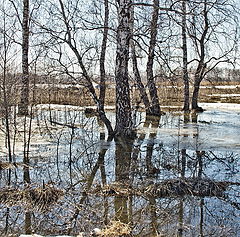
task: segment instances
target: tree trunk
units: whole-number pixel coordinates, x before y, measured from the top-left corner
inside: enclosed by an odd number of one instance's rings
[[[105,11],[104,24],[104,29],[102,42],[100,58],[100,89],[99,98],[97,101],[97,107],[99,116],[102,121],[103,121],[107,128],[109,136],[112,137],[114,133],[112,126],[105,113],[104,108],[105,103],[106,83],[105,63],[105,62],[108,33],[109,12],[109,9],[108,0],[104,0]]]
[[[115,136],[125,136],[132,137],[134,136],[133,123],[131,113],[130,93],[129,84],[128,71],[129,49],[129,45],[131,36],[130,25],[130,10],[132,2],[131,0],[118,0],[118,17],[119,23],[117,31],[117,41],[116,64],[115,72],[116,88],[116,117]]]
[[[88,89],[97,107],[97,110],[100,118],[104,123],[107,128],[109,136],[111,137],[115,134],[114,133],[111,123],[107,117],[104,110],[105,88],[105,67],[104,69],[105,57],[106,48],[107,34],[108,32],[106,27],[104,31],[102,46],[101,57],[100,69],[101,73],[100,92],[100,96],[98,99],[98,97],[92,83],[91,79],[83,62],[83,59],[77,48],[73,38],[70,25],[69,26],[69,21],[65,12],[65,9],[64,4],[62,0],[59,0],[60,8],[61,8],[61,12],[64,22],[66,29],[66,39],[65,41],[68,45],[75,55],[78,61],[78,63],[82,71],[82,74],[86,81],[86,86]],[[108,24],[108,1],[105,1],[105,17],[104,26]]]
[[[200,88],[200,84],[203,79],[202,74],[204,72],[205,68],[204,65],[201,70],[203,72],[199,74],[198,71],[196,72],[194,80],[194,85],[192,99],[192,110],[196,111],[197,112],[202,112],[203,110],[202,108],[198,106],[198,101]]]
[[[100,106],[100,110],[104,111],[105,98],[106,86],[106,81],[105,64],[106,50],[108,34],[108,29],[109,15],[109,11],[108,0],[104,0],[105,11],[104,24],[104,29],[102,42],[100,58],[100,92],[99,96]]]
[[[151,108],[149,99],[145,88],[142,82],[139,70],[138,69],[137,59],[135,50],[135,46],[132,45],[132,58],[133,68],[134,78],[137,84],[137,88],[139,89],[141,99],[144,104],[146,112],[146,114],[151,114]]]
[[[194,86],[192,98],[192,110],[193,110],[201,112],[204,110],[202,108],[198,106],[198,101],[200,86],[200,84],[204,78],[204,75],[207,65],[205,62],[205,47],[206,47],[205,43],[207,36],[207,35],[209,28],[208,15],[207,4],[207,0],[204,0],[204,9],[202,13],[204,18],[204,22],[203,31],[199,40],[198,39],[197,41],[195,37],[195,42],[199,42],[199,46],[200,50],[199,59],[198,65],[195,73],[194,82]],[[196,27],[195,23],[194,26]]]
[[[196,110],[197,111],[199,107],[198,106],[198,99],[200,86],[200,82],[196,79],[195,80],[193,92],[192,99],[192,110]]]
[[[150,102],[148,96],[146,92],[145,86],[143,85],[138,67],[137,57],[135,47],[134,39],[132,37],[131,44],[131,55],[132,63],[133,67],[134,79],[135,80],[140,93],[141,99],[144,104],[147,115],[148,114],[150,113]],[[131,30],[131,34],[133,35],[134,27],[134,9],[132,6],[131,13],[131,22],[130,26]]]
[[[187,57],[188,55],[187,46],[186,27],[187,27],[186,22],[186,0],[183,0],[182,3],[182,41],[183,60],[183,73],[184,91],[184,105],[183,110],[185,111],[189,111],[189,79],[187,65],[188,64]]]
[[[10,112],[10,107],[8,97],[8,92],[7,74],[7,69],[8,65],[7,64],[8,60],[7,56],[8,52],[8,44],[7,39],[6,24],[6,20],[5,13],[4,11],[3,26],[2,32],[3,34],[3,45],[2,43],[3,50],[2,61],[3,59],[2,70],[3,70],[2,73],[1,78],[2,76],[1,87],[1,97],[0,97],[3,104],[3,109],[5,118],[6,130],[7,145],[8,151],[8,158],[9,162],[12,162],[11,142],[10,120],[9,118]],[[9,184],[10,182],[10,175],[11,171],[9,169]]]
[[[129,176],[130,174],[130,170],[132,161],[131,157],[133,148],[133,144],[134,140],[132,138],[131,140],[127,139],[115,139],[115,181],[120,184],[118,185],[125,184],[131,185],[131,181]],[[123,223],[128,223],[130,222],[130,218],[129,211],[128,203],[129,198],[125,196],[118,196],[114,197],[115,218]]]
[[[22,85],[20,97],[20,102],[18,106],[18,113],[21,115],[28,115],[29,94],[29,65],[28,61],[29,45],[29,0],[23,0],[23,12],[22,31]]]
[[[157,37],[157,30],[158,26],[157,26],[159,11],[159,0],[153,0],[154,6],[151,23],[150,34],[150,42],[148,55],[147,70],[147,78],[149,91],[151,99],[151,106],[149,115],[151,115],[160,116],[161,114],[158,95],[157,94],[157,90],[154,79],[153,72],[153,64],[155,49]]]
[[[203,58],[199,63],[194,78],[194,86],[192,100],[192,110],[198,111],[200,112],[204,110],[202,108],[198,106],[198,100],[199,96],[200,84],[203,79],[203,76],[206,68],[206,64],[204,63],[203,62]]]

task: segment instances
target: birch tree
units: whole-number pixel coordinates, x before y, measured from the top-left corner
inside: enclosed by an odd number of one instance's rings
[[[183,63],[183,70],[182,68],[183,73],[184,91],[184,103],[183,110],[185,111],[189,111],[189,89],[189,84],[188,65],[188,57],[187,38],[187,21],[186,17],[187,13],[186,6],[186,0],[183,0],[182,3],[182,27],[181,25],[182,33],[182,49],[183,55],[182,59]]]
[[[0,9],[0,15],[2,19],[0,27],[0,67],[0,96],[1,112],[3,116],[3,124],[5,125],[6,141],[6,146],[8,150],[8,161],[11,162],[13,161],[12,147],[11,128],[11,104],[15,103],[12,92],[15,89],[14,84],[14,80],[13,75],[10,74],[10,71],[13,71],[12,65],[14,61],[15,56],[16,56],[13,52],[12,48],[14,48],[14,43],[12,37],[15,33],[13,28],[9,22],[9,18],[7,18],[7,11],[8,5],[2,2],[2,5]],[[9,185],[10,183],[10,176],[11,170],[9,170]]]
[[[104,18],[105,18],[103,26],[95,22],[88,19],[84,19],[82,11],[87,10],[85,6],[82,10],[79,1],[74,1],[69,4],[62,0],[58,0],[58,7],[50,3],[51,8],[54,12],[54,21],[52,18],[52,12],[49,12],[49,19],[52,19],[51,24],[46,25],[40,22],[41,27],[55,42],[55,47],[58,47],[58,52],[59,56],[58,60],[59,64],[67,75],[77,81],[79,80],[75,74],[77,74],[70,71],[63,58],[63,53],[69,53],[69,49],[64,52],[61,49],[67,46],[74,55],[71,60],[80,69],[81,79],[81,84],[87,88],[93,99],[97,107],[97,110],[101,120],[104,122],[108,130],[109,136],[122,136],[130,137],[134,136],[130,96],[128,68],[129,52],[129,46],[131,35],[129,26],[130,16],[130,10],[132,1],[117,1],[118,15],[118,23],[117,32],[115,73],[116,85],[116,123],[115,130],[104,112],[105,84],[106,76],[104,64],[107,44],[108,28],[109,30],[108,23],[109,12],[108,1],[104,1]],[[89,30],[93,31],[103,29],[103,34],[100,55],[93,60],[99,60],[100,70],[100,94],[99,96],[93,85],[93,80],[90,73],[85,56],[88,52],[92,50],[92,45],[88,46],[81,42],[81,37],[85,35]],[[99,51],[100,50],[95,50],[96,56]],[[59,45],[56,44],[56,39],[57,41]]]
[[[149,30],[150,34],[149,38],[149,42],[144,42],[144,44],[148,46],[146,48],[147,60],[146,68],[147,80],[147,86],[149,90],[149,94],[148,94],[144,85],[142,81],[142,77],[139,70],[138,65],[136,50],[136,42],[135,44],[136,39],[133,38],[131,42],[131,55],[133,68],[134,78],[136,82],[137,88],[139,89],[141,98],[144,104],[146,110],[146,114],[149,115],[160,116],[161,112],[160,107],[155,80],[154,71],[154,63],[156,51],[158,31],[158,20],[159,10],[162,9],[159,5],[159,0],[154,0],[152,4],[136,3],[134,4],[135,6],[140,5],[147,7],[153,7],[151,19],[149,25]],[[132,16],[131,25],[133,37],[134,37],[134,31],[138,29],[134,29],[134,10],[132,7]],[[139,21],[145,21],[142,19],[136,19]],[[138,46],[145,47],[142,45],[140,46],[138,41]]]
[[[22,81],[20,98],[20,102],[18,107],[19,111],[18,111],[20,115],[28,115],[29,94],[29,0],[23,0],[23,9],[22,28]]]
[[[79,18],[82,13],[80,9],[80,1],[74,1],[69,4],[62,0],[58,0],[58,6],[50,4],[55,13],[55,17],[53,21],[52,14],[53,13],[49,12],[49,19],[52,19],[52,25],[45,25],[41,22],[39,22],[40,27],[47,33],[48,33],[51,39],[59,42],[53,46],[57,48],[56,53],[59,55],[57,60],[60,66],[64,72],[66,74],[76,82],[79,82],[84,85],[88,90],[93,99],[93,100],[97,107],[97,111],[101,120],[103,121],[107,128],[109,136],[114,136],[114,131],[111,124],[104,111],[105,91],[106,87],[105,86],[106,75],[105,74],[105,61],[106,49],[108,33],[108,25],[109,9],[107,0],[104,1],[104,8],[105,12],[104,17],[104,26],[95,26],[95,28],[103,28],[103,34],[101,50],[100,57],[100,94],[99,97],[93,85],[93,81],[89,71],[87,65],[84,60],[84,56],[89,50],[90,52],[92,46],[85,45],[86,49],[82,50],[79,35],[84,34],[83,27],[85,23],[83,19]],[[82,78],[80,82],[75,74],[74,76],[74,72],[71,72],[66,64],[68,63],[64,61],[64,53],[69,53],[69,51],[62,52],[62,50],[66,45],[76,58],[72,59],[74,65],[76,65],[81,71]]]
[[[117,0],[118,14],[117,42],[116,59],[115,77],[116,83],[116,120],[115,133],[117,136],[130,137],[134,136],[131,108],[130,98],[129,79],[128,71],[129,53],[131,34],[130,24],[131,20],[131,8],[132,0]]]
[[[148,52],[147,71],[147,81],[152,104],[151,103],[150,114],[158,116],[162,114],[161,113],[157,91],[157,89],[154,80],[153,67],[155,50],[157,39],[158,26],[159,6],[159,0],[153,0],[154,8],[153,6],[152,19],[150,25],[150,39]]]

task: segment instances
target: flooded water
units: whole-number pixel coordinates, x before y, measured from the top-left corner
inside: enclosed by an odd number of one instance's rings
[[[1,236],[16,236],[33,233],[44,235],[75,235],[90,236],[94,228],[103,229],[114,221],[127,224],[130,230],[129,236],[240,236],[240,171],[240,110],[207,107],[207,111],[200,114],[185,116],[181,113],[168,113],[160,118],[145,117],[144,113],[138,113],[137,118],[137,137],[134,141],[128,140],[108,141],[106,132],[100,121],[94,116],[90,117],[85,115],[82,109],[70,106],[54,106],[49,110],[48,106],[38,106],[34,111],[34,117],[32,121],[18,118],[12,126],[14,131],[11,135],[16,137],[12,145],[13,161],[9,165],[4,128],[2,123],[0,158],[0,230]],[[24,149],[28,148],[24,142],[24,133],[26,141],[30,143],[28,155],[29,161],[24,158]],[[114,112],[108,112],[109,119],[114,123]],[[28,128],[31,121],[31,134]],[[27,132],[23,132],[24,124]]]

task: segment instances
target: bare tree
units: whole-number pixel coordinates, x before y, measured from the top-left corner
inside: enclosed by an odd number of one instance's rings
[[[0,14],[2,20],[0,26],[0,109],[0,115],[2,122],[1,127],[1,131],[5,136],[5,147],[7,151],[6,155],[8,163],[16,162],[14,154],[15,154],[16,136],[17,131],[16,126],[16,108],[15,106],[17,102],[16,95],[18,81],[16,75],[16,64],[17,60],[18,50],[16,50],[16,45],[13,39],[16,32],[14,25],[15,25],[16,21],[15,19],[11,19],[8,13],[9,7],[8,2],[1,1]],[[11,185],[12,175],[13,171],[9,168],[7,178],[8,185]]]
[[[201,83],[208,73],[221,63],[232,63],[231,57],[234,52],[236,42],[235,39],[236,32],[235,28],[237,27],[235,14],[236,12],[233,2],[223,2],[219,0],[212,2],[205,1],[193,1],[188,3],[191,5],[192,19],[188,21],[190,25],[188,28],[189,35],[192,41],[192,44],[196,53],[196,57],[190,62],[196,62],[196,69],[194,73],[194,85],[192,97],[192,109],[196,111],[203,111],[203,109],[198,106],[198,102],[200,87]]]
[[[157,89],[155,84],[153,70],[153,64],[154,60],[155,48],[157,40],[158,25],[159,7],[159,0],[153,0],[154,8],[153,7],[152,18],[150,28],[150,40],[148,52],[147,71],[147,81],[150,95],[152,104],[150,110],[151,110],[150,114],[153,115],[160,116],[161,114],[158,95],[157,93]]]
[[[108,32],[108,18],[109,14],[108,5],[108,1],[104,1],[105,7],[105,12],[104,29],[100,59],[100,70],[101,74],[100,85],[100,93],[99,98],[93,85],[93,81],[89,73],[87,66],[84,62],[84,54],[89,51],[91,47],[87,48],[85,52],[82,53],[78,43],[79,28],[75,20],[78,20],[72,17],[77,15],[76,14],[80,13],[78,8],[79,2],[77,1],[67,5],[62,0],[58,0],[59,6],[59,10],[57,7],[57,14],[60,15],[60,19],[58,19],[62,25],[62,29],[54,28],[51,24],[50,26],[46,26],[40,22],[41,28],[47,32],[51,37],[53,39],[57,40],[58,44],[54,46],[59,48],[57,52],[59,56],[58,61],[63,68],[65,72],[68,76],[72,78],[76,81],[78,80],[74,74],[75,73],[70,72],[67,66],[62,61],[63,53],[61,49],[61,44],[66,44],[75,56],[77,65],[81,70],[81,74],[83,77],[83,83],[87,88],[91,95],[97,107],[97,110],[101,120],[103,121],[107,128],[109,135],[113,137],[114,132],[111,124],[104,111],[105,89],[106,89],[105,84],[106,77],[105,72],[105,67],[104,65],[105,61],[106,47]],[[72,16],[68,13],[72,11]],[[62,32],[59,35],[59,31]]]
[[[12,157],[11,144],[10,113],[10,103],[11,103],[8,97],[9,94],[11,94],[10,91],[11,91],[9,83],[9,56],[11,48],[13,44],[12,40],[8,38],[8,35],[13,33],[14,32],[9,33],[9,30],[7,27],[6,16],[6,10],[4,5],[2,10],[1,8],[1,15],[3,16],[3,20],[1,30],[1,37],[2,39],[0,43],[1,46],[0,57],[1,81],[0,89],[1,101],[2,109],[1,111],[3,115],[5,120],[6,132],[6,136],[8,152],[8,161],[11,162],[13,161]],[[11,27],[10,31],[12,31]]]
[[[188,111],[189,109],[189,84],[188,65],[188,57],[187,38],[187,27],[186,16],[187,12],[186,7],[186,0],[183,0],[182,3],[182,27],[181,25],[182,31],[182,46],[183,58],[182,56],[183,62],[183,73],[184,91],[184,105],[183,109],[184,111]]]
[[[100,105],[101,108],[100,111],[104,111],[105,98],[106,86],[106,79],[105,64],[106,52],[108,36],[109,18],[109,4],[108,0],[104,0],[104,23],[103,36],[101,48],[100,59],[100,93],[99,97]]]
[[[209,18],[207,5],[207,1],[205,0],[203,9],[202,13],[204,18],[203,24],[203,30],[201,34],[200,38],[197,38],[196,31],[199,29],[196,29],[196,20],[194,15],[193,18],[192,24],[194,32],[195,33],[191,34],[191,35],[198,50],[199,58],[197,68],[194,77],[194,86],[192,98],[192,109],[199,111],[203,110],[198,105],[198,98],[200,86],[200,84],[203,79],[204,74],[207,66],[205,62],[205,44],[207,40],[208,35],[207,34],[210,29],[209,22]]]
[[[138,66],[137,56],[136,51],[136,39],[134,39],[134,32],[139,30],[134,28],[134,10],[132,7],[132,13],[131,26],[133,37],[131,44],[131,55],[133,68],[134,78],[136,82],[137,87],[140,92],[141,99],[145,106],[147,116],[148,115],[160,116],[161,113],[155,80],[154,71],[153,66],[154,68],[154,62],[156,51],[158,31],[158,20],[159,10],[161,9],[159,5],[159,1],[153,1],[153,4],[146,4],[146,6],[150,6],[153,7],[152,16],[150,21],[150,25],[148,31],[150,32],[149,41],[148,43],[144,42],[146,46],[147,49],[144,49],[147,55],[147,63],[146,67],[147,79],[147,86],[149,90],[149,96],[144,85],[142,79]],[[139,44],[138,41],[138,46],[143,50],[144,46]],[[144,6],[145,4],[135,4],[133,5],[140,5]],[[145,21],[142,19],[138,19],[136,20]],[[144,41],[143,38],[140,40]]]
[[[133,69],[134,79],[136,82],[137,87],[140,92],[140,96],[142,101],[143,101],[146,111],[147,114],[151,114],[150,105],[150,101],[144,85],[142,81],[141,75],[138,66],[138,64],[136,50],[136,45],[134,37],[134,7],[132,7],[131,12],[131,22],[130,27],[132,32],[131,48],[131,56]]]
[[[61,61],[63,53],[61,50],[61,45],[67,45],[73,53],[76,59],[77,66],[81,69],[81,74],[83,78],[82,84],[86,86],[97,106],[97,110],[100,117],[105,124],[108,130],[110,136],[116,135],[117,136],[133,136],[133,126],[128,76],[129,44],[131,36],[129,27],[130,19],[130,15],[131,1],[127,2],[123,1],[117,1],[118,9],[118,19],[119,25],[117,31],[117,40],[116,63],[115,71],[116,83],[116,125],[114,130],[104,111],[105,85],[106,76],[105,69],[105,59],[108,31],[108,24],[109,12],[108,1],[104,1],[105,14],[104,17],[104,25],[99,25],[95,22],[91,22],[82,18],[78,18],[80,22],[77,22],[69,12],[72,12],[73,15],[80,14],[81,9],[78,9],[79,3],[78,1],[72,3],[68,5],[62,0],[58,0],[59,8],[56,8],[57,14],[62,17],[59,19],[58,26],[62,24],[62,28],[55,28],[52,26],[47,26],[40,24],[42,29],[46,30],[52,38],[58,41],[59,52],[58,50],[60,64],[68,75],[77,81],[75,75],[68,70],[67,66],[64,65],[65,61]],[[93,85],[93,81],[85,60],[84,59],[84,55],[91,50],[91,46],[88,48],[85,44],[86,50],[82,54],[81,49],[79,46],[78,37],[81,33],[84,33],[84,26],[86,31],[90,29],[95,30],[103,29],[103,34],[100,57],[100,94],[99,97]],[[78,24],[83,24],[81,29]],[[88,27],[90,23],[92,27]]]

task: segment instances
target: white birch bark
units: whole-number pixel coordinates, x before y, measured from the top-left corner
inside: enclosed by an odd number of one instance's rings
[[[116,121],[115,132],[117,136],[131,137],[134,136],[133,127],[133,123],[131,113],[130,93],[129,84],[128,68],[129,54],[129,49],[131,36],[130,23],[131,8],[132,0],[117,0],[118,8],[118,18],[117,41],[116,64],[115,72],[116,86]]]

